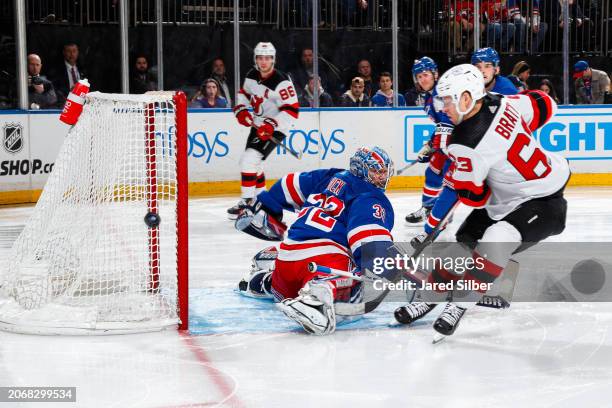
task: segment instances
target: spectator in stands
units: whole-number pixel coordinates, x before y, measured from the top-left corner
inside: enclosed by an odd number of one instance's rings
[[[157,89],[157,77],[149,71],[148,59],[143,54],[136,57],[134,65],[134,70],[130,82],[130,93],[137,94],[142,94],[149,91],[153,91]]]
[[[509,51],[509,45],[514,37],[515,31],[515,27],[513,23],[509,22],[508,11],[504,0],[485,0],[481,6],[481,11],[483,15],[484,32],[486,33],[486,41],[487,47],[497,48],[503,51]]]
[[[391,74],[388,72],[382,72],[379,77],[379,84],[380,88],[375,95],[371,99],[372,106],[381,107],[393,107],[393,98],[394,94],[392,78]],[[398,106],[406,106],[406,102],[404,96],[398,93]]]
[[[373,24],[373,16],[370,8],[368,8],[368,0],[344,0],[339,2],[342,18],[343,16],[342,26],[347,27],[358,27]]]
[[[378,85],[373,81],[373,77],[372,70],[370,62],[366,59],[363,59],[358,62],[357,67],[357,71],[358,75],[364,79],[365,86],[364,93],[371,99],[378,89]]]
[[[83,68],[78,64],[79,56],[79,48],[77,44],[72,42],[64,45],[63,48],[63,54],[64,60],[62,66],[58,67],[52,81],[55,85],[59,103],[63,104],[67,96],[77,82],[81,79],[87,78]]]
[[[366,95],[364,91],[365,87],[365,83],[362,77],[356,77],[352,79],[350,89],[343,94],[340,99],[340,106],[345,107],[369,107],[371,103],[370,98]]]
[[[299,106],[304,107],[314,107],[314,95],[315,83],[318,88],[319,96],[319,107],[333,107],[333,101],[331,95],[325,91],[321,84],[320,79],[315,80],[315,76],[311,76],[298,99]]]
[[[44,109],[55,108],[57,105],[57,97],[52,83],[44,76],[40,75],[42,64],[41,58],[35,54],[31,54],[27,56],[28,68],[28,87],[29,105],[31,109]]]
[[[221,57],[218,57],[213,60],[212,64],[210,77],[216,80],[220,87],[219,92],[220,96],[224,98],[227,102],[227,107],[232,107],[232,99],[231,97],[232,93],[229,84],[227,76],[226,69],[224,61]]]
[[[306,87],[307,83],[313,74],[313,63],[314,57],[312,48],[308,47],[302,49],[299,66],[294,70],[290,74],[291,77],[297,89],[303,89]],[[321,78],[322,86],[327,88],[328,84],[326,75],[322,72],[319,72],[319,77]]]
[[[586,51],[582,42],[585,36],[588,36],[591,28],[591,20],[585,17],[581,7],[576,0],[568,0],[569,27],[571,50]],[[562,35],[564,25],[562,11],[562,0],[551,1],[550,13],[556,26],[556,30],[550,29],[554,36],[554,42],[558,50],[561,50],[562,44]]]
[[[583,60],[579,60],[574,66],[574,75],[577,104],[603,104],[604,100],[605,94],[610,91],[610,79],[606,72],[590,68],[587,62]]]
[[[521,92],[529,89],[527,82],[530,75],[530,67],[526,61],[518,61],[513,68],[512,73],[508,78],[513,84],[517,88],[518,92]]]
[[[515,51],[521,53],[525,52],[525,46],[528,38],[530,39],[531,45],[530,49],[533,53],[539,51],[548,27],[547,23],[541,20],[539,8],[540,0],[508,0],[507,4],[511,21],[515,24]],[[530,2],[533,6],[530,10]],[[530,35],[527,34],[529,28]]]
[[[542,79],[538,87],[538,89],[546,93],[552,98],[554,99],[557,104],[559,104],[560,103],[555,90],[554,86],[550,80],[548,79]]]
[[[472,0],[445,0],[448,2],[448,6],[450,17],[450,31],[452,34],[454,52],[469,51],[473,48],[473,41],[470,34],[473,32],[474,24],[474,4]]]
[[[210,77],[209,79],[205,80],[201,87],[199,92],[192,100],[189,106],[197,108],[227,108],[228,106],[226,99],[220,96],[220,87],[217,81]]]

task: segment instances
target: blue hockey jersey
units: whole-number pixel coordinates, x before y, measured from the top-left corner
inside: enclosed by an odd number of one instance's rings
[[[288,261],[297,261],[320,255],[336,253],[344,254],[352,258],[357,268],[361,270],[361,246],[367,242],[380,241],[392,241],[391,231],[394,223],[394,213],[390,202],[383,192],[369,183],[342,169],[323,169],[308,172],[288,174],[273,185],[270,189],[259,194],[257,199],[273,213],[281,213],[283,209],[298,212],[298,218],[291,226],[285,239],[280,245],[278,259]]]
[[[506,77],[498,74],[495,78],[495,84],[491,90],[491,92],[498,93],[504,95],[514,95],[518,93],[517,87],[513,84],[511,80]]]

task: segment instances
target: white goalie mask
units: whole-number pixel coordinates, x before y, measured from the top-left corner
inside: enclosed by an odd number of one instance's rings
[[[462,64],[454,67],[444,73],[440,78],[436,87],[437,94],[434,99],[434,109],[437,111],[442,111],[445,97],[450,97],[459,115],[459,124],[462,120],[464,115],[468,114],[474,107],[477,101],[481,99],[485,96],[485,91],[484,78],[479,69],[470,64]],[[470,93],[472,100],[471,105],[464,111],[460,110],[459,103],[461,97],[464,92]]]
[[[272,67],[274,67],[276,54],[276,50],[271,42],[260,42],[255,46],[253,59],[256,70],[260,70],[259,69],[256,58],[258,56],[272,56]]]

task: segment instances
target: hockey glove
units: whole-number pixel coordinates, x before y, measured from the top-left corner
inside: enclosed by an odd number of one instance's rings
[[[448,145],[450,142],[450,137],[454,127],[447,124],[441,123],[437,123],[434,134],[431,139],[431,147],[435,150],[439,150],[445,153]]]
[[[430,145],[429,143],[425,143],[422,147],[417,154],[417,161],[420,163],[426,163],[430,161],[431,155],[434,151],[434,150]]]
[[[244,105],[237,105],[234,109],[234,113],[237,119],[240,124],[246,127],[251,127],[253,124],[253,117]]]
[[[266,141],[270,139],[271,138],[273,134],[277,124],[274,120],[269,118],[265,118],[263,124],[258,127],[257,131],[257,135],[262,141]]]
[[[263,240],[272,241],[282,241],[287,227],[282,221],[282,214],[273,214],[255,198],[247,207],[245,207],[236,220],[235,225],[236,229]]]

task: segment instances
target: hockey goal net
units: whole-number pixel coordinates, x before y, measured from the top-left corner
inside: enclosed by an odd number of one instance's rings
[[[137,95],[104,94],[95,92],[88,95],[79,121],[69,132],[31,218],[13,245],[6,267],[0,274],[0,328],[18,332],[48,334],[108,334],[157,330],[171,326],[187,329],[187,164],[186,101],[183,92],[160,92]]]

